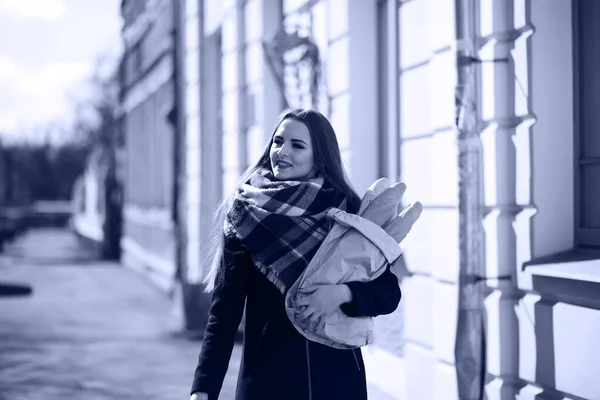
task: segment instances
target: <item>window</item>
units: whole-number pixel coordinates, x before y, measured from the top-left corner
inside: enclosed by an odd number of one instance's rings
[[[600,111],[600,73],[600,7],[600,1],[574,0],[573,19],[574,32],[575,119],[575,242],[578,247],[600,247]]]
[[[388,6],[386,1],[381,0],[377,2],[378,11],[377,9],[378,27],[377,37],[378,81],[378,98],[380,102],[378,109],[379,114],[378,118],[379,126],[379,155],[378,176],[386,176],[388,173],[388,159],[389,155],[387,150],[389,145],[389,140],[388,136],[389,132],[388,125],[389,90],[393,90],[388,83],[388,70],[389,66],[388,57]]]
[[[133,68],[134,73],[139,73],[141,70],[143,61],[142,54],[142,46],[140,41],[138,41],[134,46],[132,50],[132,54]]]

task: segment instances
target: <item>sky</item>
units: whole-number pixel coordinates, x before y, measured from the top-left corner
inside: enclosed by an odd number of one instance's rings
[[[85,82],[92,73],[96,59],[104,54],[115,60],[121,52],[120,25],[120,0],[0,0],[0,138],[6,140],[27,138],[35,140],[40,131],[51,124],[68,125],[72,120],[73,103],[89,96]]]

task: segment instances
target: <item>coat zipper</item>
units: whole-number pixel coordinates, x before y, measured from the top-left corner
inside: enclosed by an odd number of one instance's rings
[[[360,365],[358,361],[358,359],[355,352],[355,349],[351,349],[353,355],[356,363],[356,365],[359,371],[361,371],[361,369]]]
[[[259,355],[260,346],[266,334],[268,326],[268,323],[265,323],[260,336],[257,342],[255,351],[257,358]]]
[[[263,338],[266,333],[268,325],[268,321],[267,324],[266,322],[261,333],[261,342]]]
[[[310,360],[309,347],[309,343],[307,339],[306,342],[306,347],[307,363],[308,383],[309,396],[309,400],[312,400],[312,388],[311,375]]]

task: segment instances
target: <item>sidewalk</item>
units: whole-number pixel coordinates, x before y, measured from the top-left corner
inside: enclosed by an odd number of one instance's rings
[[[31,233],[0,255],[0,281],[30,285],[34,291],[30,297],[0,297],[0,400],[105,400],[109,399],[130,400],[176,400],[189,399],[189,389],[201,344],[175,335],[176,327],[169,300],[137,273],[115,264],[94,261],[69,232],[61,230],[39,230]],[[220,398],[224,400],[233,400],[242,346],[236,345]],[[393,400],[373,387],[369,387],[370,400]]]
[[[189,388],[201,343],[177,337],[168,299],[135,273],[116,264],[91,261],[68,231],[35,231],[0,257],[0,280],[31,285],[34,293],[29,297],[0,297],[0,400],[29,400],[72,399],[76,400],[135,399],[177,400],[189,399]],[[237,345],[222,393],[221,399],[233,399],[241,348]]]

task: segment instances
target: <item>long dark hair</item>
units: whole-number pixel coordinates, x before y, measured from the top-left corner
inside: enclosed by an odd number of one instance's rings
[[[327,183],[336,190],[344,194],[348,203],[347,212],[356,213],[360,205],[360,198],[352,186],[343,165],[339,146],[334,129],[326,117],[317,111],[308,109],[288,109],[281,114],[278,122],[259,160],[245,171],[236,185],[236,190],[250,178],[256,171],[264,169],[271,169],[270,158],[270,151],[273,141],[273,137],[279,126],[285,119],[294,119],[303,123],[308,127],[312,143],[314,165],[318,174],[322,175]],[[208,272],[203,279],[207,292],[212,291],[217,284],[221,260],[223,253],[223,229],[224,221],[232,199],[230,194],[220,205],[215,213],[213,232],[203,252],[205,260],[209,266]]]

